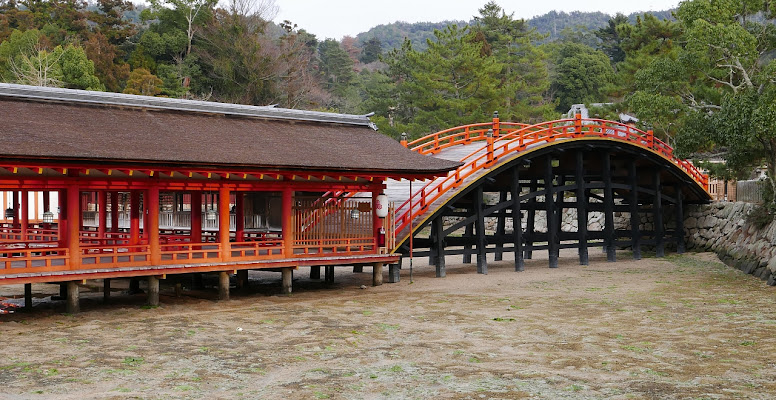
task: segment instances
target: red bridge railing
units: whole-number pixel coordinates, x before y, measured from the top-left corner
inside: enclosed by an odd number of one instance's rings
[[[599,119],[582,119],[578,114],[576,118],[550,121],[532,125],[499,122],[496,117],[492,123],[473,124],[449,129],[429,135],[405,144],[409,148],[421,154],[434,154],[448,147],[479,141],[486,141],[485,145],[476,148],[461,160],[465,164],[441,179],[432,180],[396,209],[395,230],[397,234],[404,231],[413,219],[425,213],[429,206],[445,194],[459,187],[465,179],[513,155],[529,148],[563,139],[588,138],[599,138],[621,140],[649,149],[676,165],[708,192],[709,177],[687,160],[676,158],[673,154],[673,149],[666,143],[654,137],[652,131],[644,131],[618,122]],[[487,134],[489,129],[493,130],[492,135]]]

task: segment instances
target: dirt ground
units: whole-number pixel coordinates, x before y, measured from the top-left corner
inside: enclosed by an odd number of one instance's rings
[[[216,290],[187,291],[178,299],[163,285],[160,308],[143,308],[144,295],[115,295],[110,305],[102,304],[100,291],[82,294],[82,314],[63,315],[64,304],[40,297],[33,312],[0,316],[0,399],[165,399],[169,398],[242,399],[509,399],[529,397],[547,399],[686,399],[773,398],[776,394],[776,288],[721,264],[713,254],[673,255],[663,259],[630,260],[627,252],[618,253],[621,262],[609,263],[595,250],[587,267],[577,265],[573,252],[562,255],[559,269],[548,269],[546,259],[527,260],[525,272],[515,273],[510,259],[490,263],[488,275],[476,275],[475,266],[459,264],[461,257],[448,258],[447,278],[437,279],[425,259],[415,259],[411,284],[407,262],[400,283],[371,288],[371,270],[356,275],[346,268],[338,269],[334,285],[310,280],[307,267],[295,272],[293,296],[279,296],[280,273],[252,273],[250,293],[232,293],[232,301],[215,302]],[[57,292],[56,285],[35,285],[36,296]],[[0,296],[20,294],[22,287],[0,287]]]

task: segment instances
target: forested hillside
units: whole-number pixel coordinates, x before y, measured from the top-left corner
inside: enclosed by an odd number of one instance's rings
[[[465,23],[384,24],[358,36],[323,40],[289,21],[272,24],[273,3],[269,0],[151,0],[149,6],[138,10],[127,0],[97,0],[92,4],[71,0],[0,0],[0,80],[5,82],[185,98],[354,113],[371,113],[381,132],[396,137],[406,131],[412,138],[444,128],[489,119],[495,110],[504,119],[530,123],[559,117],[574,103],[612,103],[594,113],[604,117],[616,117],[620,111],[633,113],[658,136],[675,145],[681,155],[715,154],[728,160],[716,173],[732,175],[754,164],[766,163],[772,176],[776,175],[776,63],[772,62],[776,47],[776,28],[770,0],[687,0],[680,3],[673,19],[666,13],[611,17],[602,13],[552,13],[527,21],[508,14],[494,1],[487,3]]]

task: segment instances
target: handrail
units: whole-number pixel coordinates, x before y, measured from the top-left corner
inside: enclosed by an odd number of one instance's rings
[[[412,150],[424,155],[437,153],[443,149],[461,144],[468,144],[473,142],[486,140],[486,136],[488,129],[498,129],[497,123],[488,122],[465,125],[448,129],[427,135],[407,143],[407,147]],[[529,126],[528,124],[509,122],[500,122],[501,129],[493,134],[496,139],[502,135],[498,132],[503,131],[503,127],[507,127],[506,134],[523,128]],[[462,132],[457,131],[462,130]]]
[[[644,131],[618,122],[599,119],[583,119],[578,117],[571,119],[564,119],[544,122],[533,125],[527,125],[501,136],[494,146],[494,140],[488,140],[488,143],[475,149],[462,159],[466,164],[451,172],[444,178],[430,181],[418,191],[411,194],[409,199],[397,207],[395,223],[397,233],[403,231],[415,217],[424,214],[428,206],[447,192],[458,187],[467,178],[480,170],[490,167],[507,155],[524,150],[530,146],[545,143],[550,143],[558,139],[569,138],[596,137],[626,141],[651,150],[671,162],[690,176],[706,190],[708,190],[708,176],[702,172],[689,161],[676,158],[673,154],[673,149],[666,143],[654,137],[651,131]],[[430,152],[420,145],[412,149],[426,155]],[[440,142],[437,136],[435,146],[447,146],[447,142]],[[452,128],[441,132],[452,132],[472,125],[462,127]],[[428,135],[424,138],[434,138],[434,135]],[[466,142],[462,140],[458,140],[459,145]],[[492,125],[488,123],[475,126]],[[487,150],[478,155],[483,150]]]

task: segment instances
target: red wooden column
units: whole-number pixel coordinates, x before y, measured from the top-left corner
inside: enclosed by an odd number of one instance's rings
[[[236,242],[243,242],[244,240],[245,221],[244,216],[244,193],[240,192],[235,192],[235,218],[236,222],[235,229],[236,232],[235,239]]]
[[[284,246],[284,254],[287,259],[293,257],[294,232],[293,219],[293,191],[289,188],[285,188],[282,193],[281,219],[282,223],[282,235]]]
[[[27,232],[29,224],[29,191],[25,190],[21,190],[21,210],[19,214],[21,232],[20,236],[20,240],[23,242],[27,240]]]
[[[66,203],[65,214],[67,217],[67,230],[65,234],[67,246],[69,251],[69,265],[70,269],[77,269],[81,266],[80,233],[80,224],[78,221],[80,214],[81,203],[80,200],[80,190],[79,185],[75,184],[66,188]]]
[[[119,232],[119,192],[113,191],[111,194],[111,232]]]
[[[67,190],[58,190],[58,197],[59,211],[58,215],[57,236],[59,244],[59,247],[63,248],[68,246],[67,237],[67,215],[68,205]]]
[[[145,203],[146,208],[148,211],[146,217],[146,227],[148,230],[148,236],[150,251],[150,261],[152,265],[156,265],[161,264],[161,251],[159,229],[159,201],[160,203],[159,187],[154,185],[148,189],[148,197]]]
[[[137,190],[132,190],[130,193],[130,236],[129,243],[135,245],[140,242],[140,192]]]
[[[230,191],[228,187],[223,187],[219,189],[219,201],[218,205],[219,223],[219,237],[221,248],[221,257],[222,261],[229,261],[231,255],[229,238],[230,228]]]
[[[378,244],[378,238],[380,229],[383,228],[384,223],[383,218],[379,218],[377,215],[377,198],[382,192],[381,188],[380,190],[374,190],[372,193],[372,207],[373,229],[373,236],[375,243],[375,252],[378,253],[380,252],[380,247]],[[388,204],[383,204],[382,207],[388,207]]]
[[[103,190],[98,192],[97,204],[98,210],[98,237],[104,240],[107,230],[106,228],[107,224],[107,192]]]
[[[12,206],[14,213],[12,223],[12,227],[15,228],[19,228],[19,207],[18,192],[14,190],[13,192],[12,190]]]
[[[202,191],[192,191],[191,194],[190,216],[191,224],[190,239],[192,243],[202,243]]]

